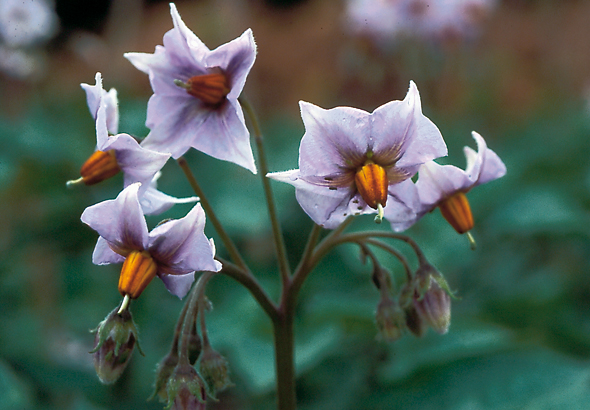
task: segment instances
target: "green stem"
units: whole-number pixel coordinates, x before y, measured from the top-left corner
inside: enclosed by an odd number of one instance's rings
[[[244,97],[240,97],[239,100],[245,113],[248,117],[253,129],[254,139],[257,147],[259,171],[264,189],[267,206],[271,223],[281,278],[283,286],[283,291],[288,287],[290,280],[290,270],[287,258],[285,245],[274,201],[272,190],[269,179],[265,176],[268,172],[268,168],[261,129],[256,115],[252,106]]]
[[[211,205],[197,181],[185,158],[181,156],[177,160],[177,162],[183,171],[189,183],[198,197],[208,219],[213,225],[224,244],[232,260],[239,266],[245,270],[248,270],[247,266],[231,238],[226,232],[216,215]]]
[[[278,410],[296,410],[296,404],[294,350],[294,317],[292,309],[284,305],[278,316],[277,320],[273,321],[276,377],[277,388]]]
[[[380,241],[369,238],[365,240],[365,244],[371,244],[379,247],[383,249],[391,254],[397,258],[404,267],[406,275],[407,281],[410,282],[413,278],[411,269],[407,261],[407,258],[401,254],[401,253],[391,246],[387,244]]]

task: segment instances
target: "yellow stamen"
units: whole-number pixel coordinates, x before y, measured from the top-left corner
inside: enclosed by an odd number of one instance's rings
[[[124,296],[128,296],[132,299],[136,299],[143,291],[155,276],[157,272],[157,265],[150,255],[148,251],[141,251],[133,250],[127,257],[123,265],[120,276],[118,288],[120,293]]]
[[[371,162],[368,162],[357,171],[355,175],[355,181],[357,189],[359,193],[368,206],[374,209],[378,209],[378,205],[385,206],[386,204],[388,188],[388,178],[385,169],[381,166]]]
[[[458,233],[462,234],[472,229],[474,225],[473,219],[469,203],[464,193],[462,192],[458,192],[439,204],[439,207],[443,216],[453,227]]]
[[[224,102],[227,95],[230,91],[230,87],[228,79],[223,73],[219,72],[220,73],[214,73],[194,76],[189,79],[183,88],[186,88],[187,93],[199,99],[208,105],[215,107]]]
[[[82,177],[82,181],[86,185],[92,185],[98,183],[115,175],[121,170],[117,162],[114,150],[102,151],[97,150],[87,160],[82,167],[80,173]],[[74,181],[69,181],[68,186],[74,183]]]

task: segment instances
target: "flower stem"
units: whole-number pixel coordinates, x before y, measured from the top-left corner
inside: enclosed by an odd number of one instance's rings
[[[290,270],[286,254],[286,250],[282,233],[278,218],[273,195],[269,179],[265,176],[268,172],[268,168],[261,129],[256,115],[252,106],[244,97],[240,97],[239,100],[245,112],[249,119],[253,129],[254,139],[257,147],[259,170],[264,190],[270,219],[271,223],[281,278],[283,285],[283,290],[287,287],[290,281]]]
[[[184,319],[180,341],[179,358],[179,363],[189,364],[189,337],[197,317],[199,305],[199,299],[204,292],[204,288],[207,282],[215,273],[213,272],[203,272],[194,286],[190,296],[190,300],[188,309]]]
[[[200,202],[208,218],[211,222],[224,244],[232,260],[243,269],[248,270],[247,266],[231,238],[226,232],[201,188],[196,179],[185,158],[181,156],[177,160],[177,162],[183,171],[189,183],[200,200]]]
[[[292,309],[284,305],[279,314],[277,320],[273,321],[275,356],[275,363],[277,390],[278,410],[296,410],[296,404],[294,350],[294,317]]]

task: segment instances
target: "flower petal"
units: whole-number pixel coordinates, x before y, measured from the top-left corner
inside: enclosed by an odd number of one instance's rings
[[[195,202],[200,198],[193,196],[194,197],[178,198],[165,194],[154,187],[150,185],[140,198],[140,203],[145,215],[157,215],[166,211],[176,204]]]
[[[163,269],[158,272],[169,274],[183,274],[195,271],[218,271],[222,268],[214,259],[214,255],[209,241],[204,233],[205,221],[205,214],[200,204],[196,204],[193,208],[184,218],[169,221],[158,226],[149,233],[149,252],[157,260],[158,264]]]
[[[112,248],[124,251],[133,250],[141,250],[146,249],[148,242],[148,234],[147,225],[142,212],[138,199],[138,191],[141,184],[138,183],[127,186],[114,200],[108,200],[86,208],[81,217],[82,222],[88,225],[107,241]]]
[[[163,282],[169,292],[174,295],[181,299],[187,294],[191,287],[194,281],[195,272],[191,272],[189,273],[180,275],[160,274],[159,277]]]
[[[422,165],[419,169],[419,177],[416,186],[422,205],[426,208],[423,212],[427,212],[436,206],[439,201],[459,191],[466,191],[471,188],[472,183],[465,171],[452,165],[440,165],[433,161],[431,161]]]
[[[384,216],[390,223],[393,230],[399,232],[406,230],[411,226],[419,219],[418,212],[420,208],[420,200],[416,186],[410,178],[399,183],[389,187],[387,204],[384,210]]]
[[[208,68],[221,67],[231,81],[231,90],[227,97],[231,100],[239,97],[243,89],[247,77],[254,63],[256,55],[256,44],[251,29],[247,29],[241,36],[231,41],[220,46],[208,54],[203,61]]]
[[[352,160],[354,156],[361,158],[372,145],[369,123],[369,113],[358,109],[347,107],[338,107],[327,110],[306,102],[300,101],[301,116],[305,126],[305,133],[302,139],[299,152],[299,164],[302,177],[334,175],[340,173],[342,168],[347,167],[347,161]]]
[[[402,143],[402,156],[396,165],[413,171],[411,175],[417,171],[414,167],[436,158],[447,155],[447,148],[442,136],[435,124],[422,113],[419,93],[415,83],[411,81],[408,93],[403,101],[392,101],[376,109],[371,118],[372,132],[375,142],[376,151],[385,149],[393,143]]]
[[[350,213],[350,204],[352,199],[353,193],[350,189],[340,188],[333,190],[328,187],[315,185],[308,182],[301,178],[300,170],[287,171],[267,174],[267,177],[279,181],[288,183],[296,187],[296,198],[302,208],[315,223],[328,229],[333,229],[343,222]]]
[[[495,152],[488,148],[482,136],[475,132],[471,133],[478,143],[478,151],[483,151],[483,157],[481,167],[474,186],[486,183],[490,181],[501,177],[506,174],[506,167],[502,160],[498,156]],[[469,161],[470,154],[468,154],[468,147],[465,147],[466,155],[468,162],[467,173],[470,170]]]
[[[107,264],[120,263],[124,262],[125,258],[124,256],[120,255],[112,250],[108,243],[103,237],[99,237],[97,243],[93,252],[92,259],[93,263],[97,265],[103,265]]]
[[[136,182],[140,182],[142,184],[139,190],[139,197],[143,196],[156,173],[162,168],[170,157],[170,155],[144,148],[132,137],[126,134],[119,134],[114,136],[109,137],[102,150],[115,150],[117,162],[124,174],[124,186],[126,187]]]

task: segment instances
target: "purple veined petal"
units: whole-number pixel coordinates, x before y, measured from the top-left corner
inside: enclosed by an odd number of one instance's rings
[[[153,229],[149,235],[149,252],[157,260],[158,264],[166,268],[161,273],[174,274],[182,274],[194,271],[219,271],[220,266],[215,262],[210,243],[204,233],[205,221],[205,213],[198,202],[189,213],[183,218],[166,222]]]
[[[101,73],[97,72],[95,78],[96,84],[93,86],[84,83],[80,84],[86,93],[88,107],[91,114],[95,121],[97,121],[98,111],[101,105],[105,106],[106,113],[105,111],[106,124],[108,132],[116,135],[118,128],[119,117],[117,91],[113,87],[108,93],[103,89]]]
[[[251,29],[247,29],[241,36],[231,41],[220,46],[207,55],[204,61],[207,67],[211,68],[216,67],[222,68],[231,80],[231,88],[230,92],[227,96],[228,99],[237,99],[242,92],[247,76],[251,69],[254,63],[256,55],[256,46]]]
[[[305,133],[302,139],[299,152],[299,163],[301,174],[305,176],[319,176],[334,175],[340,173],[342,168],[348,166],[346,162],[351,156],[362,157],[370,147],[369,113],[359,109],[348,107],[338,107],[327,110],[306,102],[300,101],[301,116],[305,126]]]
[[[183,198],[178,198],[165,194],[150,185],[139,199],[144,213],[146,215],[157,215],[166,211],[176,204],[189,203],[198,201],[200,199],[194,196]]]
[[[159,276],[162,281],[169,292],[174,295],[181,299],[187,294],[191,287],[194,281],[195,272],[185,273],[187,274],[178,275],[160,274]]]
[[[103,94],[103,103],[106,104],[106,108],[107,128],[109,133],[114,135],[118,133],[119,118],[118,99],[117,91],[115,88],[111,88],[108,92],[104,91]]]
[[[138,191],[141,184],[137,183],[131,185],[126,188],[113,200],[108,200],[86,208],[81,217],[82,222],[88,225],[93,229],[113,247],[125,250],[139,250],[146,249],[148,244],[148,231],[141,207],[138,200]]]
[[[164,35],[164,46],[168,55],[172,54],[176,58],[184,65],[190,65],[195,64],[200,65],[203,58],[209,51],[208,47],[188,28],[181,18],[174,3],[170,3],[170,7],[174,28]]]
[[[484,160],[486,154],[487,146],[485,141],[481,135],[475,132],[472,132],[472,135],[475,140],[477,144],[478,149],[477,153],[473,151],[470,147],[464,146],[464,155],[465,153],[467,163],[465,172],[474,185],[479,178],[482,168]]]
[[[217,110],[211,111],[205,121],[202,125],[199,133],[195,133],[192,140],[191,146],[196,149],[218,159],[232,162],[249,170],[255,175],[257,171],[250,142],[250,135],[245,123],[242,110],[237,101],[227,100],[222,108]]]
[[[94,86],[84,83],[80,84],[81,88],[86,92],[87,104],[90,112],[95,122],[97,118],[97,113],[101,102],[103,86],[102,85],[102,77],[100,72],[96,72],[95,79],[96,84]]]
[[[178,87],[174,85],[175,89],[171,89],[166,93],[154,93],[148,101],[146,126],[152,130],[166,120],[171,121],[170,118],[174,117],[176,120],[185,113],[186,115],[199,110],[200,102]],[[203,111],[200,116],[201,120],[196,122],[203,122],[208,112]],[[164,81],[160,78],[156,77],[152,83]],[[190,121],[191,117],[185,117],[186,121]]]
[[[478,143],[478,151],[483,151],[483,157],[481,167],[479,171],[479,175],[474,179],[475,185],[480,185],[501,177],[506,174],[506,167],[502,160],[498,156],[495,152],[488,148],[482,136],[475,132],[471,133]],[[469,170],[469,159],[467,170]]]
[[[124,53],[124,57],[133,65],[139,70],[147,74],[149,74],[151,64],[154,58],[156,58],[156,53],[152,54],[148,53],[134,52],[128,52]]]
[[[425,116],[422,112],[419,92],[414,82],[411,80],[409,90],[403,102],[411,108],[412,112],[412,120],[405,136],[404,146],[402,149],[404,153],[397,165],[400,167],[410,167],[422,164],[430,160],[447,155],[447,148],[441,133],[433,122]]]
[[[97,149],[102,151],[106,150],[104,148],[105,144],[108,144],[109,136],[107,124],[107,106],[100,101],[96,116],[95,122],[97,141]]]
[[[419,218],[418,213],[420,209],[420,198],[416,187],[410,178],[397,184],[390,186],[388,190],[388,197],[387,204],[384,208],[384,216],[391,225],[392,229],[397,232],[404,231],[414,224]]]
[[[296,198],[300,205],[307,214],[315,223],[328,229],[332,229],[338,226],[349,214],[350,203],[354,193],[349,189],[344,188],[333,190],[328,187],[315,185],[308,182],[302,179],[299,170],[293,170],[273,173],[266,174],[269,178],[292,185],[296,188]]]
[[[118,254],[112,250],[108,243],[103,237],[99,237],[97,243],[93,252],[92,259],[93,263],[97,265],[103,265],[107,264],[120,263],[124,262],[125,257]]]
[[[472,183],[466,173],[461,169],[451,165],[440,165],[433,161],[429,161],[421,166],[419,170],[419,177],[416,183],[416,187],[423,207],[427,208],[426,212],[436,206],[439,201],[459,191],[466,191],[471,188]]]
[[[105,144],[104,150],[115,150],[117,161],[124,174],[124,186],[126,187],[136,182],[140,182],[142,185],[139,189],[138,197],[140,197],[144,194],[156,173],[162,168],[170,157],[170,155],[144,148],[132,137],[126,134],[119,134],[109,138],[108,144]]]
[[[191,148],[191,143],[194,138],[203,136],[202,129],[204,123],[211,114],[211,111],[199,110],[198,104],[187,104],[177,105],[171,104],[168,113],[150,132],[146,138],[142,141],[141,146],[148,149],[161,152],[169,152],[175,160]]]

